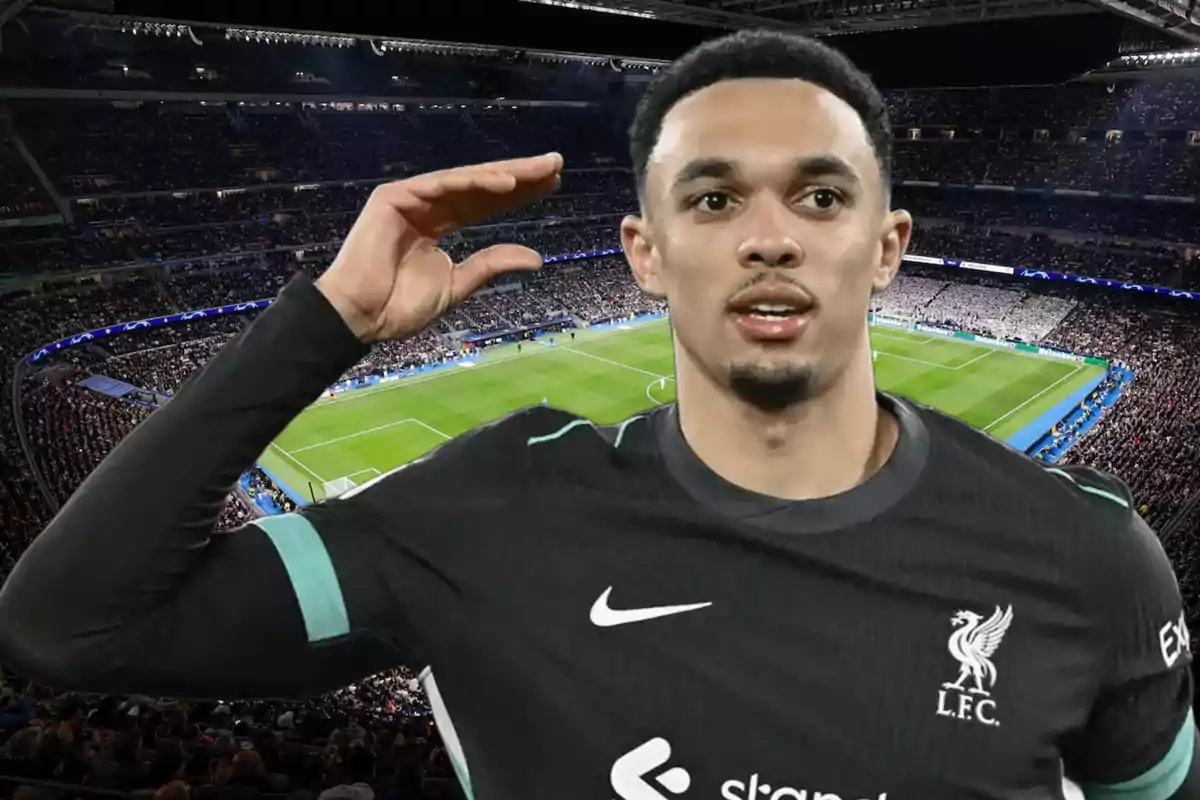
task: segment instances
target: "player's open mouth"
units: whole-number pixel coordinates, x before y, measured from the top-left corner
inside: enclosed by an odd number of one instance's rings
[[[753,341],[785,341],[798,337],[805,326],[814,305],[810,297],[796,286],[781,284],[773,285],[759,284],[741,292],[729,302],[728,311],[732,316],[734,323],[744,337]]]
[[[743,313],[747,313],[752,316],[762,319],[781,319],[793,316],[799,313],[796,309],[788,306],[778,305],[761,305],[757,304],[751,306]]]

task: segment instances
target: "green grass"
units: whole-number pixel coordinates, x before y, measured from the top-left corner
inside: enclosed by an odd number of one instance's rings
[[[600,331],[579,331],[573,344],[565,334],[556,335],[558,347],[527,343],[520,355],[512,345],[489,349],[474,366],[455,366],[340,395],[335,401],[324,397],[299,416],[263,455],[260,462],[298,494],[308,498],[310,483],[318,498],[323,497],[322,482],[348,476],[358,484],[410,461],[452,437],[522,407],[538,404],[543,400],[603,424],[613,423],[674,397],[672,348],[667,320]],[[872,328],[872,343],[880,355],[875,363],[878,386],[949,412],[1003,440],[1013,435],[1101,372],[1103,368],[1005,350],[990,346],[890,328]],[[663,376],[668,378],[664,390],[658,387]]]

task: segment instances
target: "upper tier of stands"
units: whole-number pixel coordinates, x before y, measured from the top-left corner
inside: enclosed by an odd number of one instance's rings
[[[45,223],[0,228],[0,274],[65,273],[338,243],[373,184],[433,168],[555,149],[565,152],[569,169],[560,195],[521,212],[520,219],[535,220],[614,216],[637,209],[625,152],[625,120],[610,107],[597,105],[522,107],[427,104],[382,110],[336,109],[329,104],[134,102],[133,107],[29,100],[10,103],[0,118],[0,182],[7,188],[0,218]],[[895,119],[895,203],[911,207],[920,222],[912,252],[956,257],[939,237],[947,225],[954,241],[970,241],[970,257],[1009,265],[1126,279],[1178,288],[1195,288],[1196,204],[1146,200],[1143,194],[1190,198],[1200,194],[1200,146],[1189,144],[1192,127],[1200,128],[1192,82],[1098,84],[1084,82],[1052,88],[889,92]],[[915,185],[930,181],[968,185],[996,184],[1123,195],[1119,197],[1040,196]]]
[[[390,112],[348,112],[286,106],[247,109],[240,106],[148,103],[137,109],[39,103],[14,104],[12,126],[63,195],[222,187],[335,180],[380,179],[463,163],[560,150],[570,167],[628,163],[624,131],[604,108],[429,108]],[[1111,142],[1099,131],[1082,131],[1086,138],[1071,142],[1060,128],[1045,140],[1035,140],[1035,129],[955,129],[954,138],[943,138],[938,128],[913,141],[904,128],[896,126],[895,179],[977,184],[1029,185],[1139,194],[1192,195],[1199,175],[1196,145],[1188,145],[1185,128],[1165,131],[1153,138],[1134,130]]]

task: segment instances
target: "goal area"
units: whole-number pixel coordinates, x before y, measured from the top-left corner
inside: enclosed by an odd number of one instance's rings
[[[344,494],[364,483],[369,481],[381,474],[378,469],[372,468],[322,482],[323,499],[332,499]]]
[[[868,321],[874,325],[890,327],[910,331],[915,330],[916,324],[916,319],[912,316],[889,314],[877,312],[868,315]]]

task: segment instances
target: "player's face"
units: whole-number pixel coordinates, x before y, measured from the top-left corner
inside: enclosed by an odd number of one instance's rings
[[[623,245],[642,287],[667,299],[677,346],[677,369],[698,369],[760,409],[782,410],[821,392],[839,377],[856,356],[869,359],[866,319],[870,295],[891,283],[912,227],[907,213],[888,211],[886,187],[865,127],[855,111],[832,93],[801,80],[756,79],[720,82],[684,98],[667,114],[647,171],[642,218],[627,218],[622,226]]]

